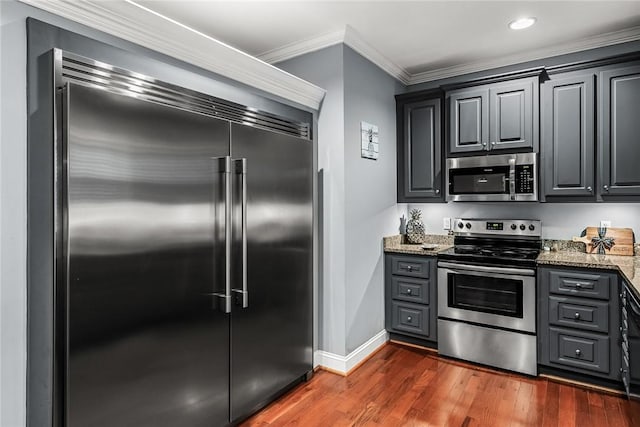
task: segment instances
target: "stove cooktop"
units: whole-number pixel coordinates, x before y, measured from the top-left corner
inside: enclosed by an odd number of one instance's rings
[[[540,252],[540,248],[534,244],[528,247],[516,246],[511,246],[507,244],[498,245],[492,244],[457,244],[453,247],[438,254],[439,259],[473,264],[484,265],[488,264],[506,266],[535,267],[535,262]]]

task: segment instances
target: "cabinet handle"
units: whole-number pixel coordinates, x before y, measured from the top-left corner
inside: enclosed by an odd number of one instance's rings
[[[591,186],[588,186],[586,189],[587,191],[591,193],[593,190]]]
[[[581,351],[580,349],[576,349],[575,352],[576,356],[580,357],[579,356],[581,355]]]
[[[411,322],[412,321],[412,317],[410,316],[408,316],[407,319],[408,322]]]
[[[609,191],[609,186],[607,185],[603,185],[604,192],[605,191],[609,192],[607,191]]]
[[[486,142],[482,142],[482,146],[485,147],[487,146],[487,143]]]
[[[496,146],[497,143],[494,141],[492,141],[491,144],[491,146]]]
[[[406,269],[407,271],[411,272],[412,270],[412,266],[407,266]]]
[[[411,295],[412,294],[412,290],[411,289],[407,289],[407,295]]]
[[[439,194],[440,193],[440,189],[435,189],[435,194]]]
[[[576,312],[574,316],[575,319],[578,320],[579,320],[581,316],[580,317],[580,313]]]

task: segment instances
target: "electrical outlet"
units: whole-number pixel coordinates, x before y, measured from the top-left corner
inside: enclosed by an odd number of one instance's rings
[[[610,228],[611,226],[611,221],[609,220],[601,220],[600,223],[600,227],[603,228]]]
[[[443,219],[443,229],[446,230],[450,230],[451,228],[451,218],[446,217],[444,218]]]

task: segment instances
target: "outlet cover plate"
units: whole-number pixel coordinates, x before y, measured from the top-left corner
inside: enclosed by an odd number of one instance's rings
[[[603,228],[610,228],[611,226],[611,221],[609,220],[601,220],[600,223],[600,227]]]

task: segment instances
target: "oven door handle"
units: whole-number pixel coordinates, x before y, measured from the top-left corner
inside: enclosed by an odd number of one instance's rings
[[[448,268],[454,270],[461,270],[492,273],[503,274],[517,275],[524,276],[535,276],[535,270],[531,269],[510,268],[487,266],[470,265],[446,262],[438,262],[438,267],[443,267]]]

